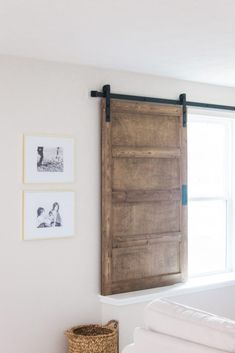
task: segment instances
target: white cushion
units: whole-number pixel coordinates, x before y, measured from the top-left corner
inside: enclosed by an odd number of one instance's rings
[[[134,334],[135,350],[136,353],[227,353],[227,352],[219,350],[199,344],[198,344],[163,334],[158,333],[138,328],[136,329]]]
[[[219,349],[231,352],[235,352],[235,322],[231,320],[224,318],[196,309],[172,302],[166,299],[161,299],[153,302],[148,305],[145,310],[145,324],[147,329],[173,336]]]

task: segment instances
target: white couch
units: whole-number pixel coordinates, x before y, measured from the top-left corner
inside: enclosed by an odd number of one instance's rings
[[[176,303],[166,299],[161,299],[153,302],[148,305],[145,310],[145,328],[136,328],[134,334],[134,343],[124,349],[122,353],[229,353],[227,352],[235,353],[235,321],[224,318],[193,308]]]

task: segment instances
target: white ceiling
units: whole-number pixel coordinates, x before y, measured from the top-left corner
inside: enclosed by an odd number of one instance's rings
[[[102,67],[154,74],[235,87],[235,0],[229,0],[0,0],[0,54],[13,55],[58,61],[69,62]]]

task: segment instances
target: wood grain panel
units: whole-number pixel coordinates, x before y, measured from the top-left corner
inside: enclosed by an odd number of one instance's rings
[[[149,203],[128,203],[113,204],[113,208],[112,219],[113,217],[112,230],[113,236],[137,235],[140,234],[172,232],[180,230],[180,210],[178,201],[161,201],[163,202]]]
[[[139,159],[131,158],[113,158],[113,173],[112,184],[113,190],[121,190],[125,189],[130,190],[148,190],[154,189],[163,190],[170,189],[179,188],[180,184],[180,159],[167,159],[155,158],[147,159],[143,158]]]
[[[134,114],[122,113],[113,113],[112,116],[112,144],[115,146],[146,147],[152,146],[157,147],[165,147],[170,148],[179,147],[180,143],[179,126],[179,116],[158,116],[157,120],[155,116],[149,115]]]
[[[144,246],[113,249],[113,278],[114,282],[119,281],[131,279],[143,278],[157,276],[165,274],[167,272],[168,274],[175,273],[179,273],[179,243],[175,242],[168,243],[151,244],[151,246],[144,247]],[[146,261],[147,258],[150,261]]]

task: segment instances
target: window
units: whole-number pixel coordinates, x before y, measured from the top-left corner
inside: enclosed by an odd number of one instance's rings
[[[232,190],[231,183],[233,171],[233,147],[232,140],[233,136],[234,124],[233,120],[228,118],[209,117],[205,117],[198,115],[189,115],[188,132],[188,182],[189,194],[188,213],[189,271],[189,275],[192,276],[224,272],[231,270],[232,232]]]

